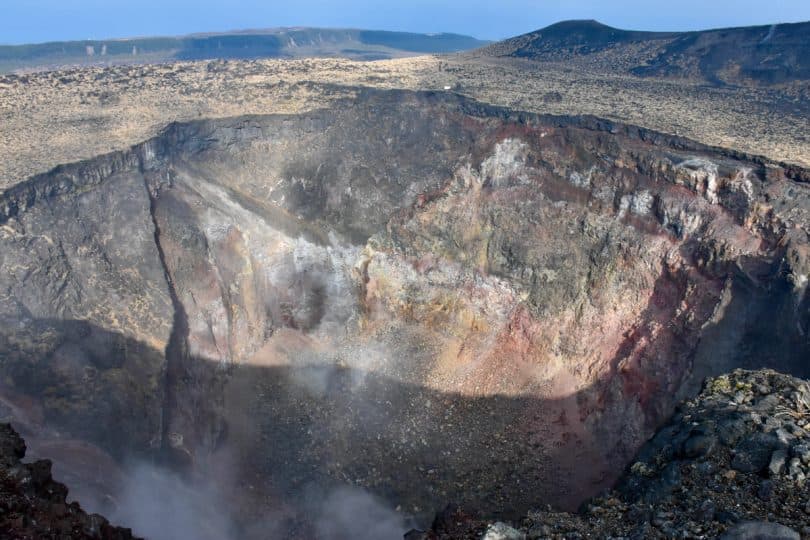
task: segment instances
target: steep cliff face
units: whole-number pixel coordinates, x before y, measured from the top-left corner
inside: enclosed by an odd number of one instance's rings
[[[130,151],[55,170],[5,192],[0,205],[2,400],[19,425],[43,441],[82,439],[117,457],[160,456],[190,474],[227,460],[257,491],[239,497],[285,504],[308,486],[350,483],[367,488],[419,517],[452,500],[489,514],[505,510],[516,515],[543,500],[570,507],[612,482],[633,453],[671,411],[677,399],[695,393],[703,377],[737,367],[771,367],[807,376],[809,172],[758,158],[595,118],[535,116],[489,107],[448,94],[367,91],[342,106],[296,116],[255,117],[172,125],[163,135]]]

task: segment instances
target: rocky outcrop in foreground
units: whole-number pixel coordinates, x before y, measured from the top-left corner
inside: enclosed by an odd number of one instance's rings
[[[76,502],[67,504],[66,499],[68,491],[66,486],[54,480],[51,474],[51,461],[41,460],[31,463],[22,463],[26,448],[24,441],[9,424],[0,424],[0,539],[30,540],[59,539],[80,539],[129,540],[134,538],[130,530],[112,526],[100,514],[86,514]]]
[[[449,508],[435,519],[431,533],[413,531],[405,537],[409,539],[481,538],[488,540],[559,538],[650,538],[797,539],[810,536],[810,432],[810,386],[806,381],[767,370],[757,371],[736,370],[730,374],[708,379],[699,397],[682,404],[671,419],[641,450],[613,490],[591,501],[577,514],[548,511],[532,511],[516,528],[503,523],[484,523],[470,518],[459,508]]]

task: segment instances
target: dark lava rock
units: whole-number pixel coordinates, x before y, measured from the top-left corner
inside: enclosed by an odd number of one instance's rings
[[[51,462],[47,459],[24,465],[20,460],[25,456],[25,443],[9,424],[0,424],[0,538],[5,539],[69,539],[130,540],[134,538],[130,530],[112,526],[102,517],[96,514],[87,515],[76,502],[67,504],[66,499],[68,491],[65,485],[53,480],[51,473]]]
[[[659,477],[649,484],[648,484],[646,492],[642,494],[642,499],[646,502],[654,504],[670,496],[681,484],[681,474],[678,462],[674,462],[667,465],[662,472]]]
[[[684,444],[683,451],[684,456],[688,458],[694,458],[703,456],[709,454],[714,450],[717,440],[715,436],[703,434],[692,435]]]
[[[715,504],[710,500],[705,500],[700,506],[699,511],[696,515],[696,519],[700,521],[712,521],[714,518],[716,510]]]
[[[429,534],[425,531],[413,529],[409,531],[404,535],[404,540],[429,540]]]
[[[800,540],[800,534],[797,532],[781,524],[768,522],[744,522],[733,527],[720,537],[720,540]]]
[[[773,493],[773,482],[770,480],[765,480],[761,483],[756,495],[762,500],[766,501],[770,500]]]
[[[761,433],[755,433],[741,441],[734,449],[734,458],[732,462],[732,467],[737,470],[743,472],[760,472],[768,466],[773,452],[778,445],[778,442],[775,437],[769,434]]]
[[[736,444],[747,431],[747,425],[744,419],[734,416],[736,417],[729,418],[720,423],[718,427],[718,434],[723,444],[730,446]]]
[[[734,511],[728,510],[721,510],[716,513],[715,516],[716,521],[722,524],[734,524],[740,521],[740,517]]]
[[[810,389],[808,382],[769,370],[753,371],[736,370],[730,374],[707,380],[699,397],[681,404],[678,413],[645,444],[613,490],[591,500],[576,514],[546,510],[529,512],[519,527],[529,538],[660,538],[799,539],[799,530],[806,534],[810,513],[810,482],[805,480],[810,473],[810,409],[802,398]],[[477,538],[481,537],[438,534],[429,538]],[[781,418],[778,423],[768,418]],[[768,478],[762,478],[767,468]],[[483,526],[476,531],[488,530]]]
[[[483,533],[487,528],[487,524],[474,519],[455,504],[448,504],[446,507],[437,513],[432,523],[431,530],[428,538],[480,538]]]

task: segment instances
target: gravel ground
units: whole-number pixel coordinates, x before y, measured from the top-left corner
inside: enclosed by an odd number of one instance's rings
[[[490,540],[558,538],[706,538],[743,539],[766,538],[810,538],[810,432],[810,386],[806,381],[767,370],[757,371],[736,370],[730,374],[707,380],[700,396],[682,404],[671,419],[641,450],[614,489],[584,505],[579,513],[562,513],[547,509],[530,512],[520,523],[489,523],[471,518],[458,508],[449,508],[437,516],[430,532],[413,531],[406,536],[407,540],[472,538]]]

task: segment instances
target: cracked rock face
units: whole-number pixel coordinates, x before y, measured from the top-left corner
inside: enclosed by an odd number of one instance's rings
[[[480,512],[518,515],[542,501],[571,508],[613,482],[622,468],[681,398],[696,393],[703,378],[738,367],[771,367],[806,376],[808,345],[808,171],[590,117],[547,117],[514,113],[447,95],[367,91],[340,107],[294,116],[252,117],[172,125],[163,135],[124,152],[57,169],[7,190],[0,201],[0,332],[2,409],[35,446],[85,443],[115,459],[155,458],[189,474],[231,464],[230,476],[255,486],[238,512],[248,514],[265,503],[287,508],[308,486],[359,485],[420,518],[451,500]]]

